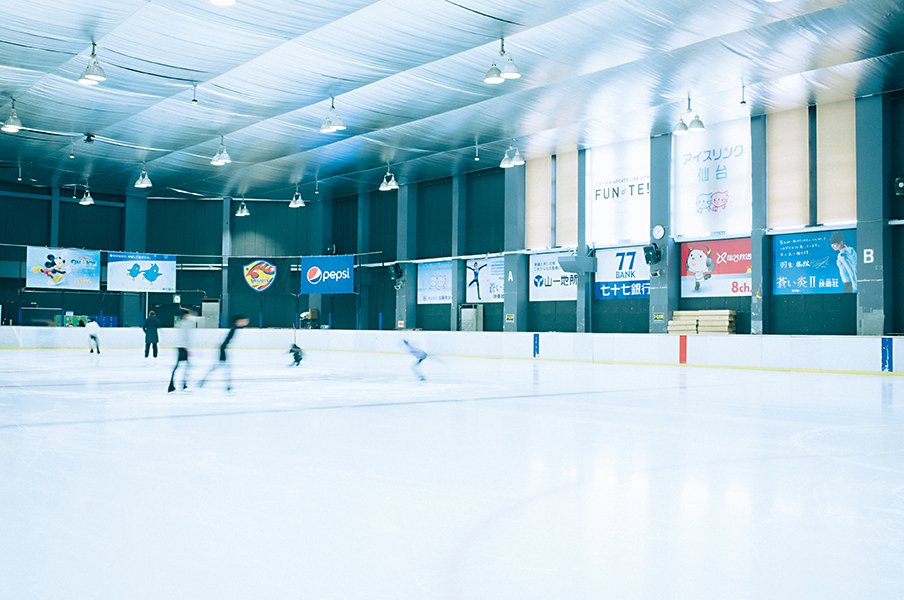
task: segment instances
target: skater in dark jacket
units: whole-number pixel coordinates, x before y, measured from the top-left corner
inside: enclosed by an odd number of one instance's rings
[[[147,359],[152,346],[153,349],[153,357],[158,358],[158,352],[159,334],[158,336],[159,321],[152,309],[149,313],[144,325],[143,329],[145,333],[145,344],[144,355]]]
[[[294,342],[290,348],[289,352],[292,356],[294,362],[294,366],[299,366],[304,356],[302,349],[296,344]]]
[[[206,381],[214,371],[220,368],[224,368],[226,375],[226,391],[230,393],[232,389],[231,368],[227,355],[226,350],[234,337],[237,329],[246,327],[250,321],[246,316],[240,314],[232,317],[231,326],[219,349],[219,355],[218,360],[199,383],[199,387],[203,387]]]

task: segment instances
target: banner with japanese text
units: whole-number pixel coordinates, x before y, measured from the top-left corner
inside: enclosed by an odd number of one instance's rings
[[[752,292],[751,268],[752,264],[752,247],[750,238],[739,238],[685,243],[681,244],[681,298],[705,297],[750,296]]]
[[[165,292],[170,293],[176,291],[176,257],[172,255],[117,252],[109,252],[107,267],[107,289],[113,291],[148,292]]]
[[[466,303],[487,303],[496,302],[500,303],[504,301],[504,282],[505,270],[503,257],[482,259],[470,259],[466,261]]]
[[[99,290],[101,274],[100,251],[90,250],[27,246],[27,259],[26,288],[88,290]]]
[[[650,269],[644,258],[643,246],[625,248],[601,249],[596,251],[597,267],[594,286],[594,297],[598,300],[608,300],[638,298],[648,298],[650,293]]]
[[[672,176],[672,226],[676,236],[704,236],[737,233],[749,234],[752,224],[750,129],[749,120],[744,119],[710,126],[702,132],[673,137]]]
[[[593,148],[588,151],[589,157],[588,175],[589,179],[587,204],[590,208],[591,238],[595,245],[603,245],[630,242],[640,242],[649,240],[650,214],[650,138],[643,139]]]
[[[857,269],[856,230],[847,230],[809,232],[773,236],[773,295],[807,294],[855,293],[857,289]]]
[[[417,304],[450,304],[452,299],[452,276],[451,261],[438,261],[440,262],[421,263],[417,264]]]
[[[577,301],[577,274],[565,272],[558,263],[558,256],[570,256],[570,254],[562,253],[531,254],[529,264],[529,279],[530,283],[529,302],[544,301]]]

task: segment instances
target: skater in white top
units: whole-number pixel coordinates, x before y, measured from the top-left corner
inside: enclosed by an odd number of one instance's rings
[[[86,332],[88,335],[88,340],[90,353],[94,353],[96,349],[98,356],[100,353],[99,340],[100,328],[99,324],[94,320],[89,318],[85,326]]]
[[[176,390],[175,383],[176,374],[181,363],[185,362],[182,381],[182,390],[186,390],[188,387],[187,383],[189,370],[189,352],[193,335],[193,330],[197,327],[197,323],[200,319],[189,310],[182,308],[182,317],[176,326],[179,330],[179,346],[177,349],[177,361],[173,369],[167,392],[171,393]]]

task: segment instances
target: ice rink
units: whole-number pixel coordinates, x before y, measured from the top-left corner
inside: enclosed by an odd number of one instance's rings
[[[417,381],[408,355],[309,351],[301,368],[291,368],[285,350],[233,351],[234,394],[226,395],[218,377],[190,393],[164,393],[176,352],[166,348],[155,362],[134,351],[108,350],[99,358],[74,350],[0,350],[0,599],[448,599],[869,599],[904,598],[904,417],[904,379],[894,377],[432,357],[423,364],[426,383]],[[206,349],[195,354],[192,381],[203,375],[216,353]]]

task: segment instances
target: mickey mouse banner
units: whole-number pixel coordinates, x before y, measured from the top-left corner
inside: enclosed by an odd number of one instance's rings
[[[28,246],[27,251],[27,260],[26,287],[31,288],[56,289],[100,290],[100,251]]]

